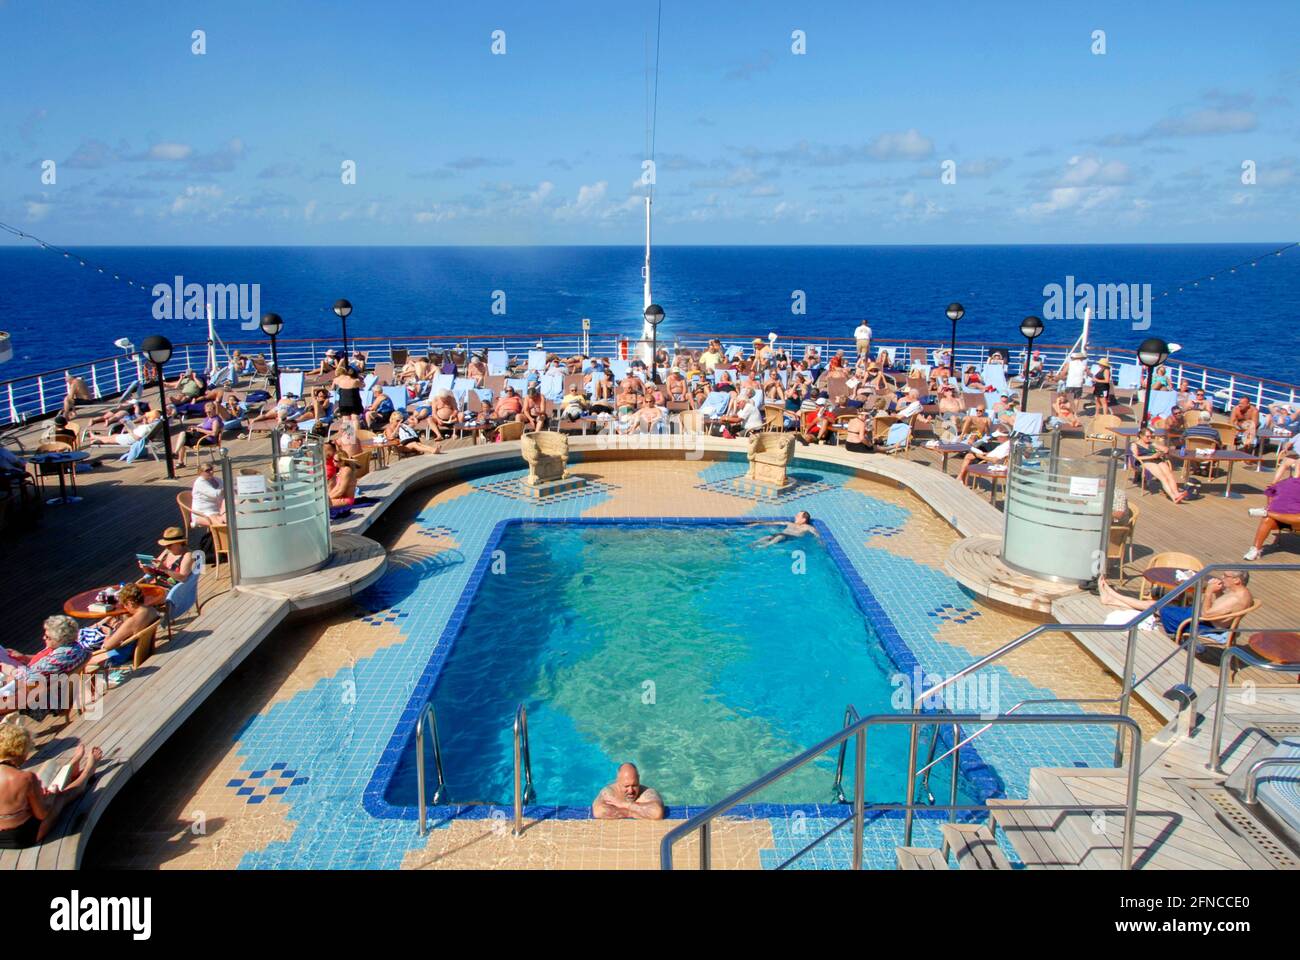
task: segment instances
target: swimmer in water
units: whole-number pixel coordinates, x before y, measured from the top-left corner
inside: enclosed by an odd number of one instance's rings
[[[812,519],[808,511],[801,511],[795,515],[792,522],[786,523],[778,533],[765,536],[754,542],[754,547],[767,547],[798,537],[811,533],[816,537],[816,532],[812,524]],[[783,522],[781,521],[760,521],[769,524]]]

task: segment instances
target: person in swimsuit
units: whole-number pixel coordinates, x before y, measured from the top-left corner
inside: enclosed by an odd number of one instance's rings
[[[337,410],[340,417],[349,419],[356,430],[360,428],[360,418],[365,409],[361,399],[361,390],[364,384],[347,364],[341,361],[335,369],[335,376],[331,384],[337,392],[339,398]]]
[[[662,820],[665,815],[664,803],[656,791],[641,784],[639,780],[639,772],[633,763],[624,763],[619,768],[616,780],[602,788],[592,804],[592,816],[597,819],[629,819]]]
[[[1110,360],[1104,357],[1099,360],[1098,370],[1093,377],[1093,392],[1096,403],[1096,413],[1109,416],[1110,410],[1110,401],[1112,389],[1112,373],[1110,367]]]
[[[193,555],[188,549],[188,543],[184,530],[176,525],[165,529],[161,538],[156,542],[163,549],[154,559],[151,565],[140,561],[138,565],[145,573],[158,579],[154,571],[161,571],[171,583],[178,583],[186,580],[192,575],[194,562]]]
[[[405,422],[404,415],[399,411],[394,411],[391,415],[389,423],[382,432],[387,441],[398,441],[398,446],[393,448],[399,457],[417,454],[435,454],[440,452],[440,444],[428,445],[421,442],[415,429]]]
[[[791,539],[809,534],[816,536],[816,531],[810,515],[807,511],[799,511],[791,522],[777,521],[756,521],[763,524],[784,524],[779,532],[765,536],[754,542],[753,547],[768,547]]]
[[[354,504],[358,477],[354,461],[338,458],[336,462],[338,468],[328,492],[330,507],[350,507]]]
[[[1188,496],[1187,492],[1179,489],[1178,480],[1169,461],[1168,448],[1157,441],[1151,428],[1147,427],[1142,430],[1130,446],[1130,456],[1138,463],[1139,467],[1159,482],[1172,503],[1179,504]]]
[[[88,759],[85,745],[79,744],[72,754],[66,783],[61,789],[51,785],[61,771],[55,762],[48,763],[39,773],[21,770],[21,766],[35,749],[31,736],[23,726],[11,723],[0,724],[0,849],[23,849],[34,845],[43,840],[66,805],[85,792],[97,763],[102,759],[102,751],[97,747],[90,749]]]

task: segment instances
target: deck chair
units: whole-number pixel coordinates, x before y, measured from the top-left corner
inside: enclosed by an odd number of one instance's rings
[[[1260,601],[1256,601],[1240,612],[1221,617],[1201,617],[1202,622],[1214,624],[1216,629],[1198,635],[1198,653],[1208,649],[1226,650],[1236,644],[1238,632],[1243,619],[1261,608]],[[1190,632],[1192,621],[1190,617],[1182,621],[1173,639],[1178,646],[1182,646]]]
[[[1089,454],[1096,450],[1098,444],[1120,445],[1120,439],[1113,431],[1122,425],[1121,419],[1115,415],[1099,415],[1094,417],[1088,426],[1085,437],[1089,445]]]
[[[505,381],[505,386],[513,387],[516,393],[522,397],[527,391],[528,387],[528,380],[524,378],[507,378]]]
[[[396,367],[404,366],[409,358],[409,350],[404,348],[393,348],[390,352],[393,366]]]
[[[557,402],[561,400],[564,394],[564,375],[557,373],[543,375],[539,382],[539,390],[543,398],[552,402]]]
[[[386,386],[382,388],[383,395],[389,399],[392,404],[395,411],[406,411],[409,401],[409,394],[407,390],[404,386]]]
[[[372,376],[376,379],[369,385],[373,386],[374,383],[389,384],[393,383],[396,375],[394,364],[391,362],[385,361],[375,364]]]
[[[123,455],[118,458],[120,462],[133,463],[147,452],[156,460],[160,459],[158,448],[161,444],[160,440],[155,436],[161,428],[162,420],[160,419],[153,422],[148,433],[134,442]]]
[[[1006,395],[1011,392],[1006,377],[1006,369],[1003,364],[990,362],[983,365],[981,376],[986,386],[992,386],[999,395]]]
[[[540,372],[545,368],[547,355],[545,350],[534,350],[528,351],[527,364],[526,370]]]
[[[202,551],[195,551],[193,570],[189,578],[174,585],[168,589],[165,600],[162,620],[167,627],[169,643],[172,638],[174,621],[192,608],[199,612],[198,594],[200,579],[205,563]],[[218,527],[212,527],[214,532]]]
[[[1118,562],[1118,571],[1121,585],[1125,582],[1125,571],[1132,558],[1132,551],[1135,535],[1136,525],[1141,511],[1136,503],[1130,502],[1128,506],[1129,518],[1125,523],[1112,523],[1110,527],[1107,551],[1107,566],[1112,561]]]
[[[889,454],[904,452],[910,447],[912,428],[908,422],[895,422],[888,428],[883,445],[877,451]]]
[[[708,394],[698,410],[701,416],[706,422],[722,415],[727,409],[729,405],[731,394],[723,391],[715,391]]]
[[[279,383],[280,395],[283,396],[291,394],[300,397],[303,395],[304,385],[304,374],[301,372],[288,372],[279,374]]]
[[[612,374],[615,383],[621,383],[628,375],[630,368],[630,364],[627,360],[619,359],[611,359],[609,362],[609,368]]]
[[[470,394],[474,392],[476,385],[473,379],[468,377],[455,377],[450,388],[458,407],[465,408]]]
[[[1136,364],[1125,364],[1119,366],[1116,372],[1115,389],[1134,392],[1134,394],[1141,389],[1142,374],[1140,366]]]
[[[503,350],[489,350],[487,354],[487,372],[489,376],[505,376],[508,371],[509,359],[507,351]]]
[[[1020,412],[1016,415],[1012,428],[1012,438],[1026,438],[1035,448],[1042,447],[1041,435],[1043,431],[1043,415],[1039,413]]]
[[[433,378],[430,393],[430,395],[434,395],[441,391],[446,391],[453,390],[454,385],[457,378],[452,374],[442,374],[440,373]]]
[[[1177,392],[1170,390],[1154,390],[1150,396],[1150,403],[1148,409],[1148,416],[1151,420],[1166,417],[1177,403]]]

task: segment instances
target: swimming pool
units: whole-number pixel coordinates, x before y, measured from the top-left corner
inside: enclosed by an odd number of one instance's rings
[[[387,754],[401,754],[386,772],[383,797],[393,816],[416,804],[414,722],[425,701],[437,707],[449,803],[507,803],[513,792],[512,720],[518,703],[527,704],[536,801],[540,805],[585,809],[622,761],[632,760],[672,809],[713,803],[837,729],[849,702],[863,715],[895,711],[901,685],[911,672],[910,654],[824,525],[818,535],[761,548],[755,542],[777,528],[745,519],[585,519],[507,520],[498,525],[404,712]],[[895,802],[902,796],[906,733],[900,729],[873,732],[867,794],[872,799]],[[830,755],[756,798],[771,803],[824,803],[830,801],[834,759]]]

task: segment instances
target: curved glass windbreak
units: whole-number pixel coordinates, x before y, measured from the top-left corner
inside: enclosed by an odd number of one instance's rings
[[[232,524],[232,550],[238,582],[253,582],[280,579],[317,569],[328,560],[331,550],[329,522],[329,504],[325,482],[323,451],[319,442],[309,442],[279,458],[275,475],[269,478],[259,471],[234,473],[227,461],[225,469]]]
[[[1006,493],[1002,560],[1011,568],[1046,578],[1082,582],[1093,578],[1100,569],[1108,534],[1115,475],[1113,458],[1066,458],[1055,454],[1055,445],[1046,446],[1034,438],[1013,448]]]

